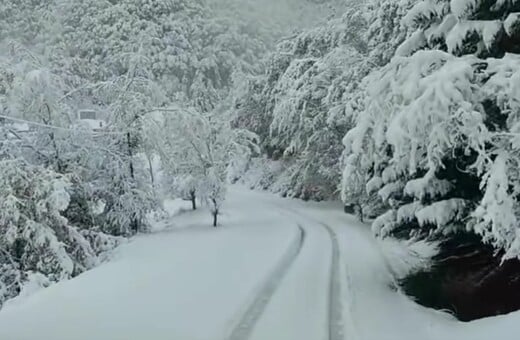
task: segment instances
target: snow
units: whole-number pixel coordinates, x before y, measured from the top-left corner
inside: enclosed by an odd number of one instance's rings
[[[434,24],[429,28],[425,30],[425,35],[429,41],[435,39],[441,38],[445,38],[448,33],[456,24],[458,20],[454,14],[449,14],[444,17],[443,21],[439,24]]]
[[[405,204],[398,208],[397,213],[397,221],[400,223],[404,222],[408,222],[414,220],[416,212],[424,207],[424,206],[420,201],[416,201],[408,204]]]
[[[257,325],[251,340],[261,340],[268,339],[273,340],[296,339],[320,339],[327,331],[328,297],[327,293],[329,282],[331,254],[326,251],[329,242],[327,232],[320,226],[319,228],[305,228],[305,237],[306,241],[296,261],[293,265],[274,296]],[[308,277],[311,272],[315,277],[302,281],[302,279]],[[298,215],[294,215],[295,220],[300,219]],[[307,326],[301,327],[302,323]]]
[[[421,200],[427,197],[434,197],[446,195],[453,187],[453,184],[446,180],[440,180],[435,177],[433,172],[429,171],[426,176],[412,180],[408,181],[404,189],[405,194],[416,198]]]
[[[30,273],[28,276],[27,281],[22,288],[17,298],[9,301],[8,300],[7,304],[13,303],[17,299],[22,299],[31,295],[37,292],[43,288],[41,287],[48,287],[51,283],[48,278],[43,275],[39,273]]]
[[[439,253],[439,245],[435,243],[429,242],[422,240],[399,240],[391,238],[386,238],[381,240],[378,239],[378,245],[388,260],[389,268],[396,279],[401,279],[412,273],[431,267],[431,258]]]
[[[520,13],[516,12],[517,13],[510,13],[504,22],[504,28],[507,34],[511,36],[516,33],[519,27],[520,21]]]
[[[192,209],[191,204],[191,202],[187,200],[176,198],[178,199],[166,199],[163,203],[163,208],[167,213],[169,217],[172,217],[178,215],[178,214],[189,210]]]
[[[394,277],[429,264],[424,260],[436,252],[435,244],[379,241],[372,237],[369,227],[342,212],[341,204],[336,202],[309,203],[279,198],[270,194],[250,192],[243,187],[233,186],[230,190],[220,228],[211,228],[207,211],[190,212],[172,217],[170,228],[150,235],[141,235],[117,249],[111,261],[76,278],[14,300],[0,312],[0,339],[19,340],[84,340],[182,339],[186,340],[209,339],[358,340],[465,340],[511,339],[518,331],[520,312],[461,324],[450,315],[419,306],[395,288]]]
[[[479,5],[479,1],[477,0],[451,0],[450,6],[453,13],[459,17],[462,17],[470,11],[474,9]]]
[[[455,219],[460,217],[463,213],[464,209],[468,206],[468,201],[460,198],[453,198],[433,203],[419,210],[415,214],[420,225],[432,224],[438,227],[442,227],[446,226]]]
[[[406,56],[410,55],[422,47],[426,45],[426,38],[423,30],[418,30],[412,34],[406,41],[397,48],[396,53],[397,56]]]
[[[402,19],[403,24],[410,27],[413,27],[424,18],[428,18],[441,16],[446,10],[445,5],[442,1],[428,0],[418,1],[408,12]]]
[[[473,228],[476,233],[482,236],[484,241],[491,242],[494,246],[499,247],[507,251],[505,258],[514,258],[518,249],[511,246],[518,242],[518,220],[516,216],[513,212],[516,208],[514,198],[511,197],[510,188],[511,184],[507,176],[508,166],[508,156],[506,152],[500,152],[494,161],[489,174],[483,178],[483,182],[485,189],[484,195],[481,202],[472,215],[477,221]]]
[[[367,182],[366,187],[366,192],[369,193],[369,194],[374,192],[381,188],[383,186],[383,182],[382,178],[378,176],[374,176]]]
[[[93,130],[101,129],[105,127],[106,123],[104,120],[94,119],[81,119],[80,121],[79,119],[78,125]]]
[[[30,126],[26,123],[15,123],[11,124],[12,129],[17,132],[29,132],[30,130]]]
[[[396,181],[398,182],[394,182],[388,183],[381,188],[378,192],[378,194],[382,199],[384,201],[388,200],[391,196],[393,194],[402,190],[404,183],[400,181]]]
[[[70,189],[70,184],[62,180],[58,180],[53,183],[53,189],[50,195],[49,199],[49,203],[56,207],[57,211],[64,211],[69,206],[70,200],[70,196],[68,192]]]
[[[192,211],[192,205],[191,201],[186,200],[179,198],[174,199],[170,198],[162,200],[162,211],[156,212],[157,211],[152,212],[147,215],[147,220],[149,221],[151,230],[153,232],[159,232],[171,227],[171,219],[174,217],[184,213],[188,213]]]
[[[389,210],[383,214],[379,216],[373,221],[371,230],[375,236],[385,237],[389,232],[395,226],[395,222],[397,213],[393,210]]]
[[[256,290],[259,279],[268,273],[290,245],[297,240],[297,229],[294,225],[283,228],[259,224],[254,228],[229,221],[228,228],[214,229],[204,225],[206,214],[196,214],[186,218],[182,215],[178,221],[197,220],[189,230],[172,230],[137,238],[132,242],[119,248],[111,262],[86,273],[73,280],[57,284],[28,299],[13,302],[0,313],[0,339],[86,339],[196,339],[220,338],[218,334],[224,335],[238,310]],[[24,319],[32,320],[30,328],[26,327]],[[249,207],[248,213],[254,212],[254,207]]]
[[[471,21],[460,20],[446,36],[446,43],[448,47],[448,51],[451,53],[459,49],[463,45],[464,41],[471,33],[475,32],[479,34],[482,38],[484,45],[489,50],[495,41],[503,26],[501,21],[498,20],[494,21],[479,21],[475,20]]]

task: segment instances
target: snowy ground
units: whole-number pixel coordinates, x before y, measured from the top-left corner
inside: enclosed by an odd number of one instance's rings
[[[220,228],[210,228],[211,217],[203,211],[185,213],[171,218],[170,228],[147,235],[137,237],[117,250],[113,260],[72,280],[52,286],[29,297],[12,301],[0,313],[0,340],[129,340],[146,339],[203,340],[388,340],[469,339],[473,340],[516,339],[520,328],[520,313],[463,324],[447,315],[420,307],[393,289],[389,263],[379,244],[371,237],[368,227],[343,214],[339,205],[331,203],[320,204],[281,199],[269,194],[251,192],[239,187],[232,187]]]

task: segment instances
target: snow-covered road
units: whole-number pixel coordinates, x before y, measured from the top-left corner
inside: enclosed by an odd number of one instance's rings
[[[307,203],[279,198],[269,194],[252,192],[240,187],[232,187],[220,228],[211,228],[209,214],[203,211],[187,213],[173,218],[171,228],[149,235],[139,236],[117,249],[111,261],[76,278],[40,291],[29,297],[16,299],[0,312],[0,340],[163,340],[364,340],[495,339],[505,327],[518,327],[518,314],[464,324],[457,322],[447,315],[420,307],[394,289],[389,266],[379,244],[370,235],[369,228],[342,212],[341,205],[333,203]],[[501,339],[516,339],[503,332]]]

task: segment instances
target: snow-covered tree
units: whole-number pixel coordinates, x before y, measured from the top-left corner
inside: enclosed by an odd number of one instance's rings
[[[264,44],[248,26],[237,17],[214,16],[207,2],[199,0],[152,0],[144,1],[128,0],[112,2],[106,1],[88,0],[90,1],[73,1],[64,5],[62,9],[65,32],[55,48],[70,56],[64,66],[70,72],[88,79],[93,82],[105,81],[129,72],[129,66],[125,61],[130,55],[140,51],[143,68],[150,72],[150,79],[158,83],[169,99],[178,102],[183,102],[204,111],[212,110],[227,94],[238,74],[254,72],[259,57],[264,50]]]
[[[515,217],[518,213],[516,165],[518,161],[515,145],[518,121],[517,116],[517,94],[512,91],[512,84],[517,80],[519,56],[515,52],[517,29],[514,23],[514,3],[499,1],[426,0],[417,2],[402,19],[401,32],[407,32],[407,37],[396,50],[395,56],[387,65],[373,71],[364,81],[361,92],[364,99],[354,112],[356,124],[346,135],[345,169],[343,177],[343,198],[347,201],[352,199],[351,192],[359,192],[359,177],[366,183],[365,195],[375,191],[386,206],[388,211],[375,220],[372,227],[375,233],[383,236],[393,233],[422,236],[437,236],[457,231],[470,231],[478,234],[487,242],[504,251],[506,258],[518,256],[518,225]]]
[[[4,109],[8,115],[41,124],[41,128],[35,131],[34,141],[38,146],[38,152],[34,155],[39,161],[61,173],[66,172],[66,164],[63,153],[67,136],[67,127],[71,125],[70,109],[65,102],[60,99],[66,91],[65,85],[61,82],[61,78],[51,70],[43,67],[38,68],[34,65],[28,64],[22,71],[15,75],[14,82],[8,94],[8,104]],[[22,66],[24,62],[17,64],[18,68]]]
[[[99,233],[95,234],[91,231],[84,231],[71,225],[63,215],[69,204],[70,198],[68,190],[71,184],[66,177],[42,167],[30,165],[21,160],[3,159],[0,163],[0,206],[0,269],[0,305],[7,299],[17,295],[28,281],[37,280],[39,284],[44,286],[54,282],[74,276],[96,265],[99,261],[98,255],[107,241],[113,246],[117,241]],[[103,240],[101,244],[92,242]]]
[[[409,10],[418,1],[414,0],[371,0],[366,2],[366,8],[363,9],[363,13],[366,17],[368,27],[364,37],[374,64],[378,66],[382,66],[389,62],[394,55],[396,50],[407,38],[408,28],[402,24],[402,19],[407,15]]]
[[[53,18],[53,7],[56,2],[52,1],[15,0],[1,3],[0,5],[0,42],[4,43],[10,41],[16,40],[16,42],[27,46],[40,47],[50,37],[53,32],[53,23],[57,22]]]
[[[218,112],[203,113],[192,108],[172,107],[154,113],[147,121],[148,139],[160,156],[165,171],[176,180],[181,192],[189,193],[190,199],[194,200],[196,196],[209,207],[214,218],[214,227],[217,223],[217,218],[225,197],[227,174],[228,169],[240,159],[248,158],[257,151],[256,140],[256,135],[246,130],[232,128],[230,120],[226,118],[223,112]]]
[[[287,195],[305,198],[323,198],[335,196],[340,172],[339,160],[342,150],[341,140],[352,122],[343,103],[348,100],[369,68],[370,58],[366,55],[367,49],[362,37],[366,24],[358,8],[353,8],[340,18],[301,33],[281,42],[276,51],[267,60],[266,76],[249,81],[246,93],[241,95],[235,104],[236,124],[258,133],[262,141],[262,147],[271,158],[276,159],[282,158],[286,170],[275,179],[271,189]]]

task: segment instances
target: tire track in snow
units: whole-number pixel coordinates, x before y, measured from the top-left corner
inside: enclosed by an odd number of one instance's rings
[[[346,330],[348,329],[348,335],[350,340],[355,339],[359,339],[359,333],[354,318],[354,306],[355,294],[352,287],[351,275],[347,264],[341,262],[341,252],[339,244],[339,239],[337,234],[332,227],[310,216],[305,216],[324,227],[330,235],[333,249],[331,276],[331,288],[329,297],[330,301],[329,328],[329,340],[346,340]],[[343,301],[347,303],[347,311],[343,305]],[[345,280],[342,285],[342,276]]]
[[[328,313],[328,340],[345,340],[345,329],[343,312],[341,274],[340,259],[340,248],[337,235],[333,229],[328,225],[306,214],[303,214],[304,217],[323,227],[327,232],[331,240],[331,258],[330,277],[328,302],[329,306]],[[302,218],[302,213],[292,208],[284,208],[299,218]]]
[[[273,271],[268,277],[261,287],[255,298],[247,308],[245,312],[242,316],[239,321],[234,327],[226,339],[229,340],[245,340],[249,338],[253,329],[283,278],[301,251],[306,235],[304,228],[298,224],[298,229],[299,233],[298,238],[288,251],[282,258]]]
[[[355,313],[356,297],[355,291],[352,280],[352,275],[350,271],[349,266],[345,257],[344,256],[345,260],[342,266],[343,272],[341,273],[345,279],[344,285],[345,290],[343,293],[344,300],[347,301],[347,309],[343,309],[344,312],[343,317],[344,322],[346,323],[344,327],[348,327],[349,333],[349,340],[354,340],[361,339],[360,334],[361,334],[357,325],[354,317]],[[342,255],[340,251],[340,256]]]
[[[328,230],[332,237],[336,247],[339,260],[337,276],[341,283],[341,277],[345,280],[341,286],[343,290],[340,289],[339,293],[336,297],[341,301],[345,301],[346,303],[345,307],[340,303],[341,314],[342,326],[342,335],[336,338],[344,340],[346,337],[346,332],[348,329],[348,340],[354,340],[361,339],[359,330],[354,318],[355,312],[356,295],[353,287],[352,276],[350,272],[348,263],[340,260],[346,255],[341,251],[339,239],[338,235],[334,229],[328,225],[320,223]],[[314,218],[310,218],[317,222],[319,221]],[[342,220],[340,224],[344,223]]]
[[[329,295],[329,313],[328,317],[329,321],[328,330],[329,333],[328,340],[344,340],[344,330],[343,309],[341,289],[340,261],[340,257],[339,242],[336,234],[330,226],[320,222],[319,224],[326,229],[331,239],[331,248],[332,254],[331,261]]]

